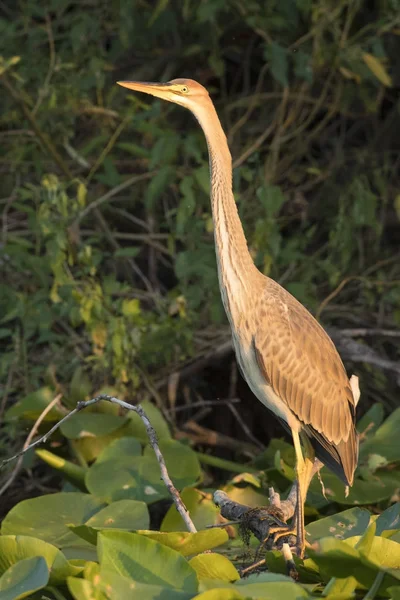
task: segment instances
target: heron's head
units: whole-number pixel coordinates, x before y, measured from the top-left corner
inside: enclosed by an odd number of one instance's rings
[[[209,100],[209,95],[207,91],[202,85],[191,79],[175,79],[165,83],[140,82],[136,81],[118,81],[117,84],[135,91],[141,92],[184,106],[196,114],[196,110]]]

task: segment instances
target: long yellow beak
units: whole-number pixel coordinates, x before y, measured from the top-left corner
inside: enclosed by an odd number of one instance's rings
[[[129,89],[135,91],[141,92],[162,98],[165,98],[171,84],[167,83],[140,82],[136,81],[118,81],[117,84],[121,86]]]

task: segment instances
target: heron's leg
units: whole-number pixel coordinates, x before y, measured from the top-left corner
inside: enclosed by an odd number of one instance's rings
[[[304,505],[306,498],[309,485],[313,474],[314,460],[314,453],[311,445],[307,439],[302,439],[305,446],[305,451],[304,456],[301,448],[299,432],[292,430],[292,434],[296,457],[297,489],[297,501],[295,514],[296,524],[297,546],[298,553],[300,557],[304,557],[305,543],[304,514]]]

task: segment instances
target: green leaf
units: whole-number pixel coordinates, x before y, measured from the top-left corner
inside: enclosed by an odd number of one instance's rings
[[[46,586],[49,580],[49,570],[46,562],[44,558],[40,556],[24,559],[15,564],[11,565],[3,574],[0,578],[0,594],[1,600],[18,600],[26,597],[38,590]]]
[[[198,579],[216,579],[231,582],[238,580],[240,576],[237,570],[229,559],[222,555],[214,553],[209,553],[196,556],[189,561],[189,564],[193,567],[197,574]]]
[[[215,588],[206,591],[194,597],[193,600],[248,600],[248,596],[247,598],[241,594],[236,590],[233,589]]]
[[[216,547],[221,545],[228,541],[228,535],[225,529],[214,528],[209,530],[199,531],[197,533],[179,532],[138,531],[141,535],[145,535],[150,538],[177,551],[184,556],[194,555]]]
[[[60,492],[22,501],[9,512],[3,521],[1,531],[3,535],[23,535],[28,533],[32,536],[37,537],[60,548],[68,546],[87,544],[70,531],[69,526],[83,524],[104,507],[104,503],[88,494],[73,492]]]
[[[164,485],[160,480],[160,473],[153,461],[149,459],[146,461],[141,457],[125,457],[121,456],[119,460],[112,460],[97,462],[89,468],[85,480],[87,488],[91,493],[103,499],[107,502],[111,502],[124,499],[139,500],[147,502],[154,502],[166,496],[167,493]]]
[[[38,390],[17,401],[11,408],[7,410],[5,417],[6,419],[19,418],[29,420],[36,420],[41,415],[43,411],[54,398],[56,394],[50,387],[43,387]],[[44,418],[44,421],[49,422],[59,421],[63,414],[55,405]]]
[[[107,529],[114,529],[132,531],[149,527],[150,519],[146,503],[133,500],[120,500],[113,503],[101,510],[88,520],[84,525],[75,526],[70,527],[72,532],[95,546],[97,542],[97,532]]]
[[[293,582],[291,578],[283,575],[272,573],[262,573],[258,575],[252,575],[245,579],[237,581],[235,585],[239,591],[247,597],[260,599],[275,600],[278,598],[284,600],[297,600],[310,597],[306,590],[299,585]]]
[[[144,401],[141,405],[156,432],[158,440],[166,438],[171,438],[169,428],[164,418],[159,410],[155,405],[148,401]],[[131,422],[131,427],[132,435],[144,444],[147,444],[149,441],[146,429],[144,423],[137,413],[130,411],[127,415]]]
[[[285,201],[285,197],[282,192],[279,186],[271,185],[264,185],[256,190],[256,194],[258,198],[262,204],[265,210],[268,217],[273,218],[283,205]]]
[[[86,579],[82,579],[74,577],[68,577],[67,582],[68,588],[70,592],[75,600],[108,600],[109,596],[105,596],[98,588],[98,583],[94,584]],[[128,595],[124,596],[128,598]]]
[[[394,472],[386,472],[382,471],[376,474],[373,479],[363,480],[356,478],[353,485],[350,489],[349,495],[346,497],[344,484],[333,474],[324,468],[321,472],[322,479],[324,483],[326,496],[329,501],[335,501],[343,505],[352,505],[373,504],[390,498],[398,487],[398,475]],[[315,477],[310,486],[310,491],[316,494],[317,497],[323,498],[319,481]]]
[[[374,403],[371,407],[363,416],[357,423],[357,429],[359,433],[366,432],[368,437],[374,435],[379,426],[382,424],[385,415],[384,411],[384,407],[382,403]]]
[[[177,552],[144,536],[133,533],[121,532],[103,532],[99,534],[98,549],[101,569],[110,569],[123,576],[138,582],[191,592],[197,592],[197,580],[196,573],[183,557]]]
[[[136,439],[132,437],[126,437],[112,441],[101,453],[96,460],[97,464],[108,461],[121,459],[121,456],[129,458],[127,457],[142,456],[142,447],[140,442]]]
[[[360,460],[366,457],[370,454],[377,454],[386,458],[387,462],[394,462],[400,460],[400,446],[398,438],[400,427],[400,408],[397,408],[376,431],[374,436],[366,440],[360,447]]]
[[[109,434],[121,427],[127,422],[127,418],[125,417],[107,414],[84,412],[79,412],[63,423],[60,428],[63,435],[69,439],[77,439],[89,436],[100,436]]]
[[[89,468],[85,480],[87,488],[93,494],[104,499],[108,502],[123,499],[143,500],[147,503],[156,501],[162,498],[169,497],[169,493],[160,476],[160,467],[152,448],[150,446],[145,449],[143,456],[132,456],[122,455],[117,458],[99,460]],[[188,485],[194,484],[199,479],[201,472],[200,464],[194,451],[190,448],[176,441],[165,439],[160,441],[160,448],[165,460],[169,474],[176,487],[180,489]]]
[[[391,506],[378,516],[376,522],[376,535],[381,535],[385,532],[392,530],[400,530],[400,501]],[[386,538],[391,536],[385,535]]]
[[[309,524],[306,528],[307,541],[312,544],[317,540],[328,536],[332,536],[338,539],[344,539],[358,535],[362,535],[367,528],[370,520],[370,514],[367,510],[355,507],[319,520]]]
[[[97,585],[107,593],[108,600],[120,600],[124,598],[130,599],[136,598],[139,600],[189,600],[193,597],[193,593],[171,588],[134,581],[110,570],[102,569],[97,579]]]
[[[396,571],[400,565],[400,548],[397,543],[381,537],[374,538],[367,558],[355,547],[361,538],[357,536],[343,541],[331,537],[318,540],[318,551],[308,550],[311,557],[324,573],[337,578],[342,579],[349,577],[353,577],[363,586],[369,590],[380,570],[387,569],[380,589],[380,593],[388,587],[395,585],[400,577],[400,571]]]
[[[288,51],[280,45],[273,41],[266,50],[266,58],[270,61],[271,69],[271,73],[274,79],[284,87],[288,86]]]
[[[387,591],[391,594],[390,595],[391,600],[400,600],[400,586],[397,586],[393,587],[389,587]]]
[[[201,476],[201,467],[196,454],[189,446],[183,444],[176,440],[164,439],[159,442],[159,446],[167,467],[169,475],[175,486],[179,489],[192,485],[198,482]],[[157,467],[159,474],[160,468],[153,449],[151,445],[147,445],[144,450],[143,459],[149,458],[150,463]]]
[[[9,567],[25,559],[39,556],[43,557],[46,562],[50,575],[49,583],[52,585],[57,585],[64,582],[66,577],[76,575],[83,569],[74,566],[68,562],[63,553],[54,546],[37,538],[22,535],[18,536],[12,535],[2,535],[0,538],[0,575],[3,575]]]
[[[186,488],[181,494],[181,498],[190,514],[192,520],[198,530],[205,529],[208,525],[212,525],[216,524],[219,517],[219,510],[212,501],[211,495],[207,495],[193,488]],[[172,505],[163,519],[160,530],[164,532],[179,531],[187,531],[186,526],[182,518],[176,509],[175,505]]]

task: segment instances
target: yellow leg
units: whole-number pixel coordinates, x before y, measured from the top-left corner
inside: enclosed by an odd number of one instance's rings
[[[299,432],[292,430],[292,434],[296,457],[296,471],[298,484],[297,489],[297,503],[295,516],[296,520],[297,538],[297,549],[300,557],[304,557],[305,543],[304,514],[304,506],[313,468],[314,460],[314,455],[313,450],[307,439],[302,438],[305,445],[305,455],[303,458],[303,453],[301,448]]]

